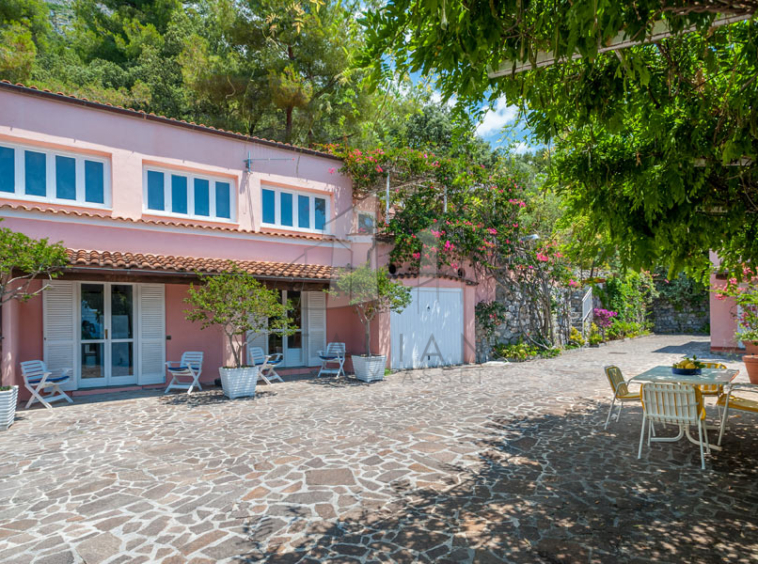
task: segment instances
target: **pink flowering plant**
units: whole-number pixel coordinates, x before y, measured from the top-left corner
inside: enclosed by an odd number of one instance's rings
[[[738,328],[734,335],[737,340],[745,342],[758,342],[758,272],[751,267],[743,266],[739,276],[730,276],[725,284],[720,284],[713,288],[717,300],[733,299],[736,306],[733,313],[738,322]]]

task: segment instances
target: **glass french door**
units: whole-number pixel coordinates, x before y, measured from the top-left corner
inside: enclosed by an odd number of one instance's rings
[[[281,293],[283,305],[289,300],[293,306],[290,315],[298,329],[294,334],[285,337],[279,331],[272,331],[268,332],[268,354],[283,353],[284,366],[289,367],[297,367],[305,365],[303,354],[302,313],[302,295],[300,291],[282,290]]]
[[[80,294],[80,387],[86,387],[133,384],[137,382],[135,367],[135,288],[133,284],[111,283],[81,283]]]

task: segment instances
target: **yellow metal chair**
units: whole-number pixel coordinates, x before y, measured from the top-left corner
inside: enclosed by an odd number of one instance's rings
[[[718,444],[721,445],[721,441],[724,433],[726,421],[728,417],[728,412],[734,409],[749,412],[758,413],[758,400],[745,398],[746,397],[732,395],[733,391],[738,390],[747,392],[758,393],[758,385],[754,384],[731,384],[727,393],[720,396],[717,401],[717,405],[724,408],[722,414]]]
[[[624,379],[621,370],[616,366],[611,365],[604,368],[606,375],[614,393],[612,401],[604,427],[607,429],[615,403],[619,401],[619,408],[616,420],[618,422],[624,402],[640,402],[640,392],[632,393],[629,389],[628,384]]]
[[[700,385],[697,387],[701,390],[701,395],[705,397],[718,397],[723,395],[723,385],[715,384],[711,384],[707,385]],[[727,366],[723,364],[714,362],[703,362],[703,368],[723,370],[727,369]]]

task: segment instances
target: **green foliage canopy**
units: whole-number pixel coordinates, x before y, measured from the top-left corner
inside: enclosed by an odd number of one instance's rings
[[[595,247],[598,233],[617,248],[625,265],[651,268],[660,263],[703,276],[709,268],[708,250],[717,251],[727,267],[758,259],[758,24],[755,19],[710,29],[719,11],[732,15],[754,14],[757,2],[718,3],[652,0],[631,3],[600,0],[518,2],[397,0],[364,18],[369,43],[362,61],[378,79],[396,68],[435,76],[444,97],[456,96],[460,106],[471,108],[503,96],[519,106],[537,139],[550,144],[554,154],[550,168],[551,181],[565,196],[568,214],[584,226],[577,234]],[[612,53],[598,54],[598,48],[623,30],[627,36],[641,37],[663,18],[675,33],[691,26],[695,31]],[[499,79],[488,78],[488,72],[505,61],[535,61],[539,51],[550,51],[560,59],[579,54],[583,58]]]

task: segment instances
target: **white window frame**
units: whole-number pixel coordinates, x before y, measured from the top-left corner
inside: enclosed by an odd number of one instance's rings
[[[14,149],[14,192],[0,192],[0,198],[28,201],[32,202],[49,203],[99,209],[110,209],[112,204],[111,192],[111,172],[110,159],[104,157],[64,150],[52,149],[33,145],[13,143],[0,141],[0,147]],[[46,163],[45,196],[26,195],[25,151],[30,151],[44,154]],[[57,198],[56,173],[56,156],[66,157],[75,159],[76,199]],[[103,203],[87,202],[86,198],[85,172],[85,160],[103,164]]]
[[[143,213],[150,215],[225,223],[236,223],[237,205],[236,179],[229,177],[211,175],[144,164],[143,169]],[[148,171],[164,173],[164,210],[156,210],[148,208]],[[187,206],[188,212],[184,214],[171,211],[172,207],[171,180],[171,175],[183,176],[187,178]],[[194,213],[194,183],[195,179],[205,180],[209,182],[209,216],[198,215]],[[222,182],[230,185],[230,218],[216,217],[216,197],[215,182]]]
[[[330,234],[331,214],[331,195],[326,193],[318,193],[307,191],[299,191],[265,184],[261,184],[261,190],[270,190],[275,193],[275,223],[268,223],[263,220],[263,199],[261,191],[261,226],[299,232],[325,234]],[[325,200],[325,220],[324,229],[315,229],[315,227],[305,228],[298,227],[298,196],[305,196],[309,198],[309,226],[315,226],[315,198],[319,198]],[[290,194],[293,198],[293,226],[281,225],[281,193]]]

